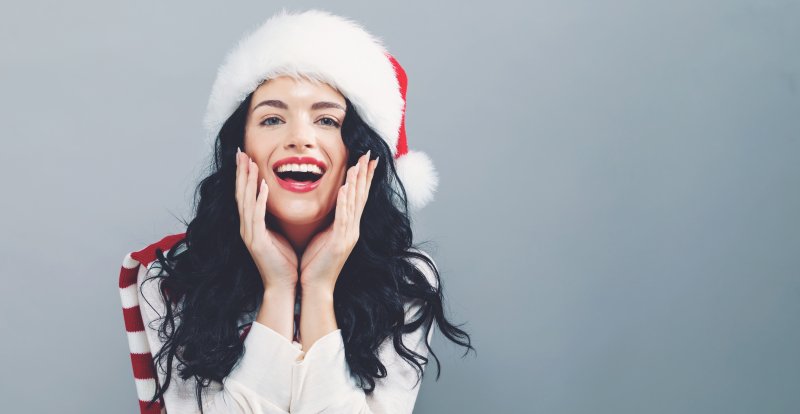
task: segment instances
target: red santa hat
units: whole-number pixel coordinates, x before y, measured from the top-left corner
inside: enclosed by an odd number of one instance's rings
[[[385,141],[391,150],[399,177],[406,191],[409,207],[413,210],[421,209],[432,200],[438,184],[438,176],[431,160],[425,153],[408,149],[405,128],[405,114],[407,82],[406,73],[399,63],[386,49],[381,39],[369,33],[355,21],[320,10],[311,10],[295,13],[283,9],[241,39],[228,54],[219,69],[210,96],[204,121],[209,140],[214,140],[221,127],[242,101],[265,80],[282,75],[309,78],[327,83],[348,98],[364,121]]]

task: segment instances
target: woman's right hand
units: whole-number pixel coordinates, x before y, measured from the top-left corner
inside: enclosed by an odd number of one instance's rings
[[[298,279],[298,258],[293,248],[286,238],[280,234],[267,229],[265,220],[267,199],[269,191],[265,181],[261,180],[260,190],[257,189],[258,167],[244,152],[237,152],[236,190],[235,195],[239,211],[240,225],[240,234],[260,273],[265,288],[284,288],[294,290]]]

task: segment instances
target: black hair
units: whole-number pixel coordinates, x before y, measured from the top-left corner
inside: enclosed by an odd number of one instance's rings
[[[186,236],[165,254],[160,248],[156,253],[158,273],[144,281],[160,279],[159,291],[166,306],[157,331],[164,344],[154,357],[157,367],[166,365],[164,384],[158,384],[149,405],[162,398],[171,381],[173,360],[178,359],[177,371],[182,380],[195,377],[197,402],[202,413],[202,391],[214,381],[222,382],[243,354],[244,348],[240,338],[238,322],[243,312],[255,312],[263,295],[263,282],[240,235],[239,217],[235,197],[236,147],[242,148],[247,114],[253,94],[251,92],[221,127],[215,143],[210,172],[198,185],[194,201],[194,218],[187,224]],[[346,360],[360,387],[368,394],[375,389],[375,379],[385,377],[388,372],[377,356],[379,345],[391,336],[398,354],[418,371],[418,384],[428,359],[406,347],[400,337],[423,326],[429,329],[435,320],[444,337],[466,348],[464,356],[473,348],[469,334],[445,318],[443,292],[439,273],[432,260],[415,250],[405,190],[397,175],[390,148],[363,120],[346,98],[346,115],[341,127],[343,140],[349,151],[347,165],[352,167],[367,150],[381,159],[375,171],[360,225],[359,238],[341,272],[334,289],[335,316],[344,340]],[[404,304],[410,301],[421,303],[418,318],[405,323]],[[421,260],[435,275],[437,283],[434,287],[412,261]],[[426,346],[437,365],[437,381],[442,371],[439,360],[426,340]]]

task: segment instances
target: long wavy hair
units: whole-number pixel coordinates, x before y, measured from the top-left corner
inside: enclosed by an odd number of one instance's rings
[[[216,139],[210,173],[198,185],[194,200],[195,216],[187,226],[185,237],[165,254],[159,248],[154,266],[159,272],[144,281],[160,279],[159,291],[166,306],[157,331],[164,345],[154,357],[158,366],[166,366],[165,384],[158,384],[148,407],[162,398],[171,381],[173,360],[177,359],[177,372],[182,379],[196,378],[196,400],[202,413],[202,391],[214,381],[222,382],[245,352],[237,325],[243,313],[256,311],[263,296],[263,282],[239,232],[239,217],[235,197],[235,153],[243,144],[247,112],[253,96],[251,92],[223,125]],[[363,121],[346,98],[346,114],[342,126],[342,138],[349,151],[348,166],[353,166],[361,155],[369,150],[382,159],[375,171],[360,225],[359,237],[336,282],[334,293],[335,318],[344,338],[346,361],[360,387],[368,394],[375,389],[375,379],[385,377],[388,371],[378,358],[379,345],[390,336],[397,353],[417,370],[417,384],[421,379],[428,359],[405,346],[400,337],[423,326],[429,329],[434,320],[445,338],[466,348],[464,356],[473,348],[469,334],[445,318],[441,279],[435,265],[426,255],[415,251],[405,190],[397,175],[390,149],[383,139]],[[419,316],[406,324],[403,304],[416,300],[421,301]],[[434,272],[438,286],[432,286],[424,275],[409,259],[419,259]],[[441,373],[441,366],[425,335],[426,346],[437,365],[437,381]]]

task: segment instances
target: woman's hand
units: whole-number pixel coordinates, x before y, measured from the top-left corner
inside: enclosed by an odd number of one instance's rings
[[[325,229],[318,233],[311,239],[302,256],[300,268],[300,280],[304,291],[313,288],[332,293],[340,272],[359,238],[360,220],[367,198],[378,159],[369,161],[369,151],[353,166],[348,169],[345,186],[340,187],[337,199],[334,221]]]
[[[278,233],[267,229],[265,220],[266,204],[269,192],[266,182],[262,179],[260,191],[257,192],[258,166],[244,152],[237,152],[236,190],[235,195],[238,207],[240,220],[240,234],[260,273],[265,289],[272,288],[294,290],[298,278],[297,274],[298,260],[293,248],[286,238]]]

